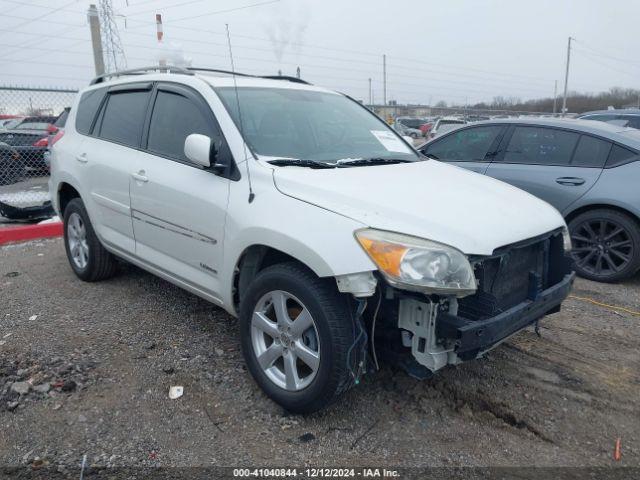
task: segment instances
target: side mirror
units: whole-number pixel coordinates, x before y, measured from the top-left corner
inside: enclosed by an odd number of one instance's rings
[[[403,139],[411,145],[413,145],[413,138],[409,136],[403,135]]]
[[[212,140],[208,136],[200,134],[191,134],[185,139],[184,148],[185,156],[191,161],[198,165],[205,167],[210,167],[211,149]]]

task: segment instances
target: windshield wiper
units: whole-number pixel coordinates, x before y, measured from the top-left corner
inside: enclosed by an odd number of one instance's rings
[[[270,164],[278,166],[296,166],[321,169],[331,168],[335,168],[337,166],[334,164],[311,160],[301,159],[277,159],[275,160],[268,161]]]
[[[336,165],[341,168],[348,167],[356,166],[377,165],[389,164],[408,163],[412,163],[411,160],[400,159],[378,158],[365,158],[367,159],[344,160],[345,161],[339,160]]]

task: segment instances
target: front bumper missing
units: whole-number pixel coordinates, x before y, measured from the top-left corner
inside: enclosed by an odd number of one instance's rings
[[[470,360],[499,343],[506,338],[538,320],[546,314],[558,311],[561,303],[568,296],[576,274],[572,272],[564,276],[560,282],[540,292],[534,300],[527,300],[489,319],[472,321],[446,312],[439,312],[436,323],[436,336],[440,342],[444,340],[454,344],[453,350],[460,360]]]

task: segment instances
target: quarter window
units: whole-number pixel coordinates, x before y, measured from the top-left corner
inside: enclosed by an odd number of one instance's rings
[[[507,147],[503,162],[508,163],[539,165],[569,165],[575,147],[580,136],[579,134],[557,129],[534,127],[516,127]]]
[[[76,117],[76,130],[80,133],[85,135],[89,134],[96,114],[100,106],[105,94],[105,89],[95,89],[83,93],[80,100]]]
[[[573,166],[603,168],[612,145],[610,142],[606,141],[586,135],[582,135],[574,154],[571,164]]]
[[[490,148],[502,130],[502,126],[482,126],[480,127],[470,128],[453,133],[434,142],[425,149],[424,153],[436,159],[451,161],[483,161]]]
[[[104,139],[109,140],[129,146],[135,147],[139,147],[148,102],[150,94],[149,91],[131,91],[127,92],[110,93],[104,112],[99,136]]]
[[[149,151],[172,158],[188,161],[184,153],[184,143],[187,136],[195,133],[214,137],[213,133],[214,129],[211,123],[197,105],[187,98],[181,95],[159,90],[155,103],[151,120],[147,147]],[[214,143],[219,139],[213,138]]]
[[[625,164],[638,159],[638,154],[635,152],[625,148],[618,145],[613,145],[606,163],[606,167],[614,167]]]

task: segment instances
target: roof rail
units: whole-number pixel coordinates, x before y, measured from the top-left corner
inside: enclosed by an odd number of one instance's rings
[[[189,71],[193,71],[197,72],[199,71],[206,72],[219,73],[223,74],[240,76],[245,77],[257,77],[254,75],[248,74],[226,70],[220,69],[205,68],[195,67],[189,67],[187,68]]]
[[[140,75],[145,73],[158,72],[162,72],[189,75],[194,75],[192,72],[185,68],[173,66],[158,66],[143,67],[132,69],[108,73],[97,76],[89,83],[92,85],[102,83],[108,79],[128,75]]]
[[[176,74],[191,75],[198,71],[205,72],[219,73],[229,75],[235,75],[243,77],[268,79],[275,80],[280,80],[309,85],[312,85],[308,82],[296,77],[278,75],[276,76],[262,76],[242,73],[219,69],[192,67],[161,66],[142,67],[133,69],[107,73],[97,76],[89,83],[92,85],[102,83],[111,78],[115,78],[128,75],[140,75],[145,73],[158,72],[163,72]]]
[[[207,72],[220,73],[229,75],[233,75],[251,78],[258,78],[267,79],[288,81],[296,83],[311,85],[310,83],[306,81],[296,77],[278,75],[276,76],[263,76],[230,71],[226,70],[206,68],[192,67],[188,67],[187,70],[192,71],[200,71]]]
[[[288,76],[278,75],[276,76],[262,76],[259,78],[278,80],[283,80],[295,83],[299,83],[308,85],[312,85],[310,83],[300,78],[296,77]]]

